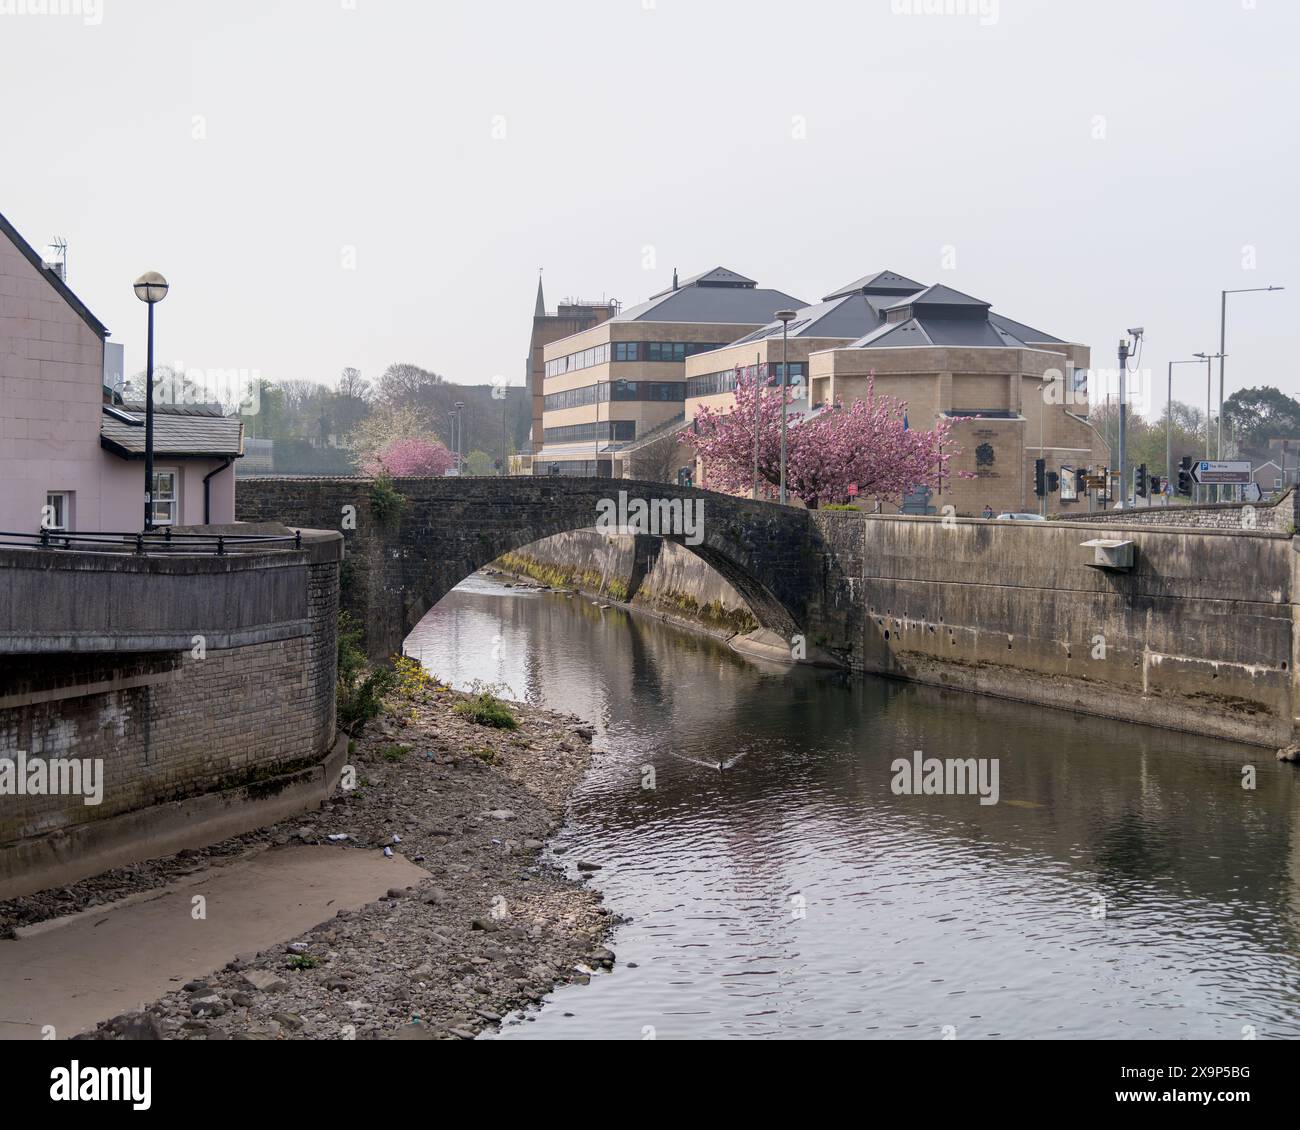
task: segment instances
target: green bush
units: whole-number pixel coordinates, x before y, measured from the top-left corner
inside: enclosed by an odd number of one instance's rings
[[[385,525],[391,525],[397,521],[405,505],[406,498],[394,488],[390,477],[382,475],[373,480],[370,495],[370,511],[377,521]]]
[[[379,714],[383,707],[383,698],[395,688],[397,676],[388,666],[371,666],[362,647],[362,629],[348,612],[339,612],[338,645],[337,716],[339,726],[348,734],[354,733]]]
[[[821,507],[823,510],[832,511],[861,511],[860,506],[852,504],[833,504],[827,504]]]
[[[518,722],[494,692],[495,688],[475,682],[474,691],[470,698],[456,705],[453,709],[456,714],[463,716],[478,724],[500,729],[515,730],[518,726]]]

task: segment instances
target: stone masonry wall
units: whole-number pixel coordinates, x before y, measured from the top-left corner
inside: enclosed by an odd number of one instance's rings
[[[306,591],[306,622],[293,637],[233,647],[124,653],[0,654],[0,757],[101,759],[103,763],[103,804],[86,806],[81,797],[0,795],[0,846],[186,798],[246,785],[256,792],[259,783],[321,762],[335,739],[336,632],[339,566],[337,537],[325,549],[294,554],[292,564],[278,558],[273,569],[282,578],[288,569]],[[77,581],[92,598],[97,579],[107,587],[112,575],[87,572],[85,555],[79,555]],[[206,579],[201,572],[193,576],[196,624]],[[169,559],[170,577],[176,578],[177,561]]]
[[[1255,531],[1291,534],[1296,533],[1300,511],[1300,497],[1294,487],[1273,502],[1248,503],[1225,503],[1190,506],[1150,506],[1122,512],[1124,524],[1135,526],[1176,526],[1190,528]],[[1064,520],[1097,522],[1104,515],[1067,515]]]

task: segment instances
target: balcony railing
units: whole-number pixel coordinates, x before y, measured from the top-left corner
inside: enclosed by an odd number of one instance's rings
[[[301,532],[290,535],[173,533],[169,527],[149,532],[111,532],[79,533],[45,529],[35,534],[0,530],[0,546],[43,550],[132,553],[141,556],[153,554],[215,555],[224,556],[231,552],[262,548],[302,549]]]

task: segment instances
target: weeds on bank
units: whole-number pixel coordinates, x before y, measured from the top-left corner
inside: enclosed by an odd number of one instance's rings
[[[469,698],[453,707],[453,712],[478,724],[500,729],[513,730],[518,728],[517,720],[495,693],[500,688],[494,685],[487,685],[475,680],[473,690]]]
[[[397,682],[396,673],[389,667],[382,665],[371,666],[362,646],[363,630],[349,612],[339,613],[338,641],[337,717],[340,728],[351,736],[382,711],[384,696],[393,690]]]

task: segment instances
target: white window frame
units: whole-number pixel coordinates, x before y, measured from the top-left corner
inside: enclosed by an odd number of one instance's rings
[[[57,525],[41,526],[51,532],[71,532],[73,492],[62,490],[47,490],[45,507],[54,505],[52,500],[59,499],[62,512],[62,521]],[[41,517],[44,518],[44,511]]]
[[[176,467],[155,467],[151,502],[152,524],[157,527],[177,525],[180,521],[180,470]],[[163,518],[158,517],[158,508],[160,504],[160,493],[158,489],[158,481],[162,475],[170,475],[172,479],[172,495],[164,501],[171,509],[171,517]]]

